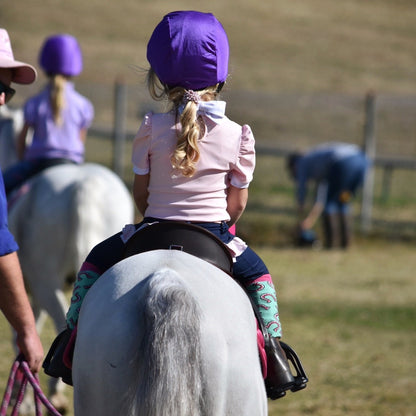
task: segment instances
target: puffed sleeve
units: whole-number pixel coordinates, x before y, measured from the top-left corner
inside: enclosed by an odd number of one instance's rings
[[[239,151],[236,162],[230,174],[230,181],[231,185],[237,188],[247,188],[252,180],[255,167],[255,140],[251,128],[247,125],[242,125],[242,131]]]
[[[145,116],[139,129],[133,142],[132,160],[133,166],[133,170],[135,174],[142,175],[149,173],[150,169],[149,157],[151,144],[152,134],[152,113],[145,114]]]
[[[82,108],[81,108],[83,116],[83,119],[80,127],[85,129],[90,127],[94,118],[94,107],[90,100],[89,100],[84,97],[84,101],[82,104]]]

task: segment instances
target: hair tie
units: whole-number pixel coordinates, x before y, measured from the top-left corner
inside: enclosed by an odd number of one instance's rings
[[[186,102],[194,102],[195,104],[199,104],[200,100],[200,96],[196,91],[192,90],[185,90],[184,96],[183,97]]]

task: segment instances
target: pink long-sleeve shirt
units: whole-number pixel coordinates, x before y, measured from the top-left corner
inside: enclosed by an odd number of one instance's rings
[[[196,165],[196,173],[191,177],[185,177],[180,173],[173,170],[170,160],[177,142],[177,133],[180,127],[175,121],[175,116],[173,112],[156,114],[150,113],[146,115],[134,140],[132,160],[134,173],[138,175],[144,175],[150,173],[148,205],[144,216],[163,219],[180,220],[199,222],[210,222],[227,221],[231,218],[227,212],[227,189],[230,184],[238,188],[247,188],[252,179],[255,166],[255,140],[249,125],[241,126],[225,117],[218,124],[203,116],[206,126],[205,134],[198,143],[200,151],[200,158]]]

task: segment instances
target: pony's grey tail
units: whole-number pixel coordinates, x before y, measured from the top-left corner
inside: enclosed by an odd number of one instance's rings
[[[179,415],[184,416],[197,416],[203,414],[203,383],[200,344],[200,312],[195,300],[176,272],[170,269],[163,269],[154,274],[148,281],[148,292],[144,307],[145,335],[142,344],[139,360],[142,364],[139,370],[139,385],[136,397],[135,410],[132,414],[151,416]]]

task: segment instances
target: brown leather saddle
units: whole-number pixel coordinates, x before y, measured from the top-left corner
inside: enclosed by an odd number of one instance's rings
[[[216,266],[228,274],[232,274],[233,263],[231,254],[225,244],[213,234],[202,227],[196,225],[183,222],[171,221],[165,221],[151,224],[139,230],[127,241],[124,253],[124,258],[144,252],[161,249],[182,251],[200,258]]]

